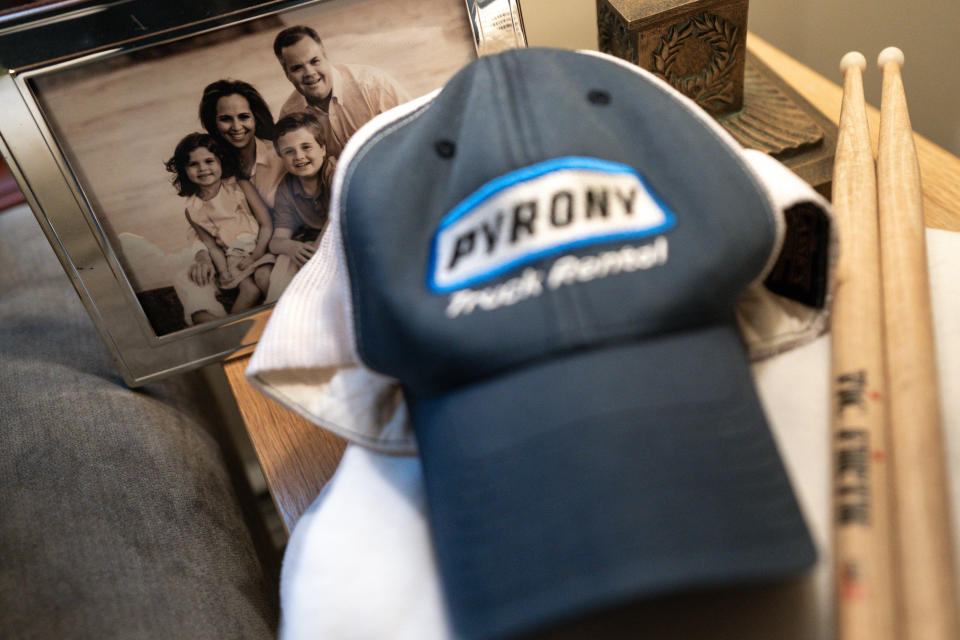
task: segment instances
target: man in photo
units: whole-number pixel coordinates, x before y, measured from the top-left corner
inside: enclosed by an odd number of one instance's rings
[[[274,53],[295,90],[280,109],[279,118],[298,111],[312,112],[320,118],[329,118],[332,137],[327,152],[337,157],[349,137],[364,124],[375,116],[410,99],[397,82],[383,71],[373,66],[333,63],[328,59],[323,43],[315,30],[306,25],[296,25],[285,29],[276,36],[274,43]]]

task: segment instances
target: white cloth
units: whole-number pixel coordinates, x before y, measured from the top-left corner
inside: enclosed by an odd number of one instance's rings
[[[286,547],[280,593],[283,606],[280,637],[294,639],[338,639],[439,640],[450,637],[425,518],[423,479],[418,458],[381,455],[356,445],[349,445],[333,478],[298,522]]]
[[[282,623],[281,638],[288,640],[331,638],[399,639],[414,638],[450,638],[431,551],[418,458],[388,456],[350,444],[335,475],[293,531],[284,560],[281,589]],[[761,399],[821,557],[812,573],[787,584],[657,600],[655,608],[641,607],[621,614],[604,628],[608,634],[622,625],[638,624],[661,639],[734,637],[746,640],[829,640],[832,636],[832,593],[830,541],[829,424],[829,336],[753,365]],[[951,481],[955,545],[960,546],[960,396],[949,391],[960,387],[960,267],[960,233],[928,229],[927,237],[948,465]]]

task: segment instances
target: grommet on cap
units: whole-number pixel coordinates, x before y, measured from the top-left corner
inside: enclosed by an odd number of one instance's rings
[[[608,105],[611,101],[611,95],[607,91],[596,89],[594,89],[588,92],[587,97],[588,101],[597,105]]]
[[[438,155],[443,158],[450,158],[455,155],[456,145],[453,141],[446,139],[441,139],[436,142],[434,146]]]

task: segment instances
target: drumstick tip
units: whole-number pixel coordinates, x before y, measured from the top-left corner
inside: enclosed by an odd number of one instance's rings
[[[843,56],[840,62],[840,69],[843,74],[850,68],[855,67],[859,68],[861,72],[866,69],[867,64],[864,55],[858,51],[850,51]]]
[[[904,65],[904,54],[900,49],[894,46],[890,46],[882,50],[878,56],[877,63],[881,71],[888,63],[893,62],[900,66]]]

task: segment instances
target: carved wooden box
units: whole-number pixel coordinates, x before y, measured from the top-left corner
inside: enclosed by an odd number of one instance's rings
[[[713,115],[718,116],[740,110],[743,106],[748,0],[597,0],[598,33],[600,50],[632,62],[662,77]]]

